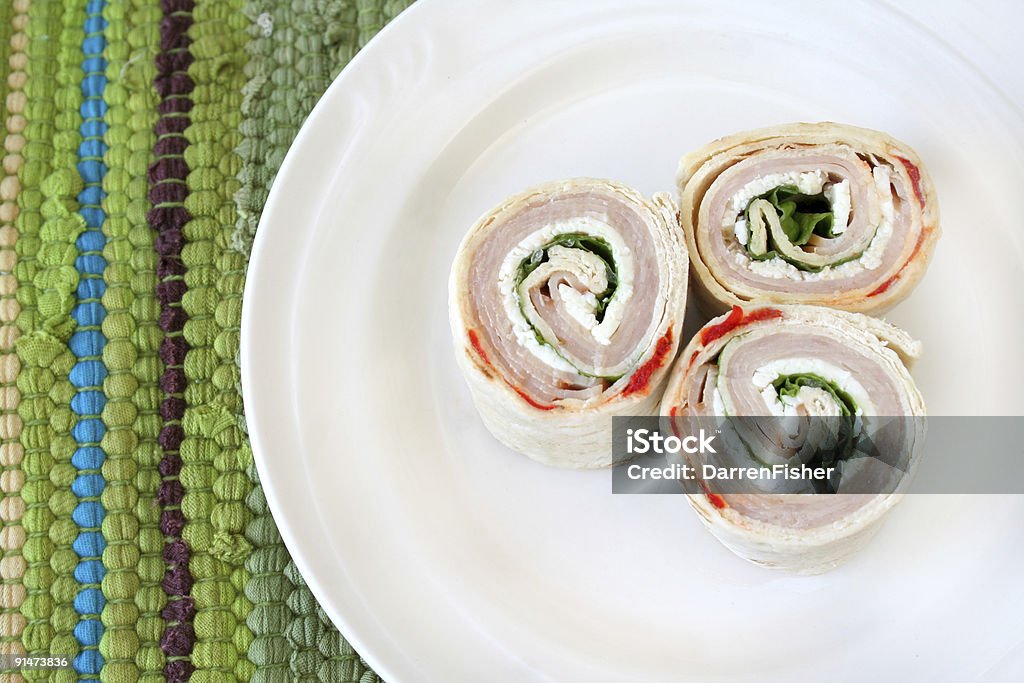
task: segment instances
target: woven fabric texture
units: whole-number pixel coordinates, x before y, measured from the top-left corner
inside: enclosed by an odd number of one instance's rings
[[[331,81],[359,49],[412,0],[6,0],[0,3],[0,106],[4,123],[0,199],[0,654],[67,656],[71,666],[57,670],[3,669],[0,681],[261,681],[379,681],[318,606],[281,540],[256,474],[243,416],[238,358],[243,288],[248,255],[269,187],[297,130]]]

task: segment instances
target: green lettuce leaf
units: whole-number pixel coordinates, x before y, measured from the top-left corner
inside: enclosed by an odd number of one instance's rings
[[[814,374],[808,373],[781,375],[772,384],[780,397],[795,398],[801,387],[809,387],[821,389],[829,393],[839,406],[843,416],[856,415],[857,407],[855,400],[847,393],[832,382]]]
[[[795,246],[801,246],[807,243],[813,233],[827,238],[832,236],[833,216],[829,202],[822,193],[811,195],[802,194],[795,186],[779,186],[759,197],[767,200],[776,208],[785,234]]]
[[[813,234],[826,238],[836,237],[833,232],[834,218],[829,201],[823,193],[812,195],[803,194],[793,185],[782,185],[754,198],[751,203],[758,199],[762,199],[770,203],[776,210],[783,232],[793,247],[799,247],[808,243]],[[767,249],[761,253],[756,253],[752,250],[749,241],[747,247],[748,255],[755,260],[769,260],[776,257],[782,258],[801,270],[816,272],[822,270],[825,265],[812,265],[801,260],[797,254],[786,254],[785,251],[793,252],[792,248],[780,249],[776,241],[769,235]],[[751,226],[750,204],[745,211],[745,220]],[[840,263],[827,264],[833,266]]]
[[[517,273],[516,288],[539,266],[548,261],[548,250],[554,246],[560,246],[588,251],[599,257],[605,263],[608,286],[603,292],[595,294],[598,304],[595,315],[599,322],[603,320],[605,310],[617,287],[618,282],[617,269],[610,244],[602,238],[583,233],[564,233],[536,250],[526,259],[521,262]]]
[[[548,252],[552,247],[557,246],[588,251],[599,257],[605,264],[608,287],[602,292],[595,294],[597,301],[595,316],[599,323],[603,320],[605,311],[617,288],[618,282],[617,269],[611,245],[602,238],[584,233],[565,233],[558,236],[533,252],[519,264],[514,291],[519,292],[521,285],[528,276],[541,265],[549,260]],[[620,376],[609,377],[590,374],[579,368],[563,355],[557,344],[552,343],[544,337],[538,329],[531,324],[531,328],[538,343],[552,348],[557,355],[574,367],[579,374],[588,377],[597,377],[612,382],[617,381]],[[524,308],[520,299],[520,310]]]
[[[829,393],[840,409],[841,417],[833,418],[811,418],[822,420],[835,421],[836,435],[835,444],[830,448],[818,450],[808,465],[829,467],[837,462],[846,460],[852,457],[857,444],[856,416],[857,405],[854,399],[834,383],[812,373],[800,373],[780,376],[772,384],[780,397],[795,398],[802,387],[810,387],[822,390]]]

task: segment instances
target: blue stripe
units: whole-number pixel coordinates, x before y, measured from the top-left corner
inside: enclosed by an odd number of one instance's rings
[[[76,391],[69,404],[77,419],[70,432],[78,445],[71,459],[78,473],[70,488],[79,500],[71,516],[80,531],[71,546],[80,558],[73,574],[81,586],[73,601],[80,618],[73,631],[81,650],[72,663],[80,678],[97,678],[104,662],[98,648],[104,630],[100,617],[105,601],[100,585],[106,572],[101,558],[106,545],[101,526],[106,513],[100,499],[106,483],[101,471],[106,456],[100,443],[107,430],[101,418],[107,400],[101,386],[108,373],[101,356],[107,340],[100,329],[106,313],[100,298],[106,290],[103,278],[106,262],[102,254],[106,241],[101,229],[105,219],[102,204],[105,194],[101,184],[107,171],[103,158],[107,150],[104,138],[107,126],[103,118],[107,108],[103,100],[107,63],[104,57],[106,22],[102,16],[105,0],[88,0],[84,30],[81,92],[83,96],[81,133],[77,169],[85,186],[77,198],[86,229],[75,242],[78,250],[75,266],[79,273],[78,301],[71,313],[78,327],[68,345],[77,360],[68,377]]]

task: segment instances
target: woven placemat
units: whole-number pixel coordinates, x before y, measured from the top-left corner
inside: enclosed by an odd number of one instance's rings
[[[0,2],[0,58],[7,67],[0,87],[5,130],[0,202],[0,655],[68,656],[71,667],[53,670],[3,669],[0,681],[100,679],[106,681],[378,681],[377,677],[332,625],[316,603],[281,541],[256,475],[242,412],[238,359],[241,300],[248,254],[269,186],[298,128],[332,79],[367,40],[411,2],[404,0],[4,0]]]

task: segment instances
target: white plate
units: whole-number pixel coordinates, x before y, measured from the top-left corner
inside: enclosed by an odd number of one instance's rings
[[[929,165],[940,195],[945,230],[931,269],[914,296],[891,317],[926,342],[926,356],[915,372],[933,414],[1024,414],[1020,278],[1024,241],[1019,220],[1024,173],[1021,105],[921,25],[882,4],[806,3],[585,0],[535,3],[419,2],[368,46],[330,88],[302,130],[270,195],[253,253],[245,299],[242,360],[248,420],[261,477],[288,547],[329,616],[388,681],[460,681],[903,680],[1017,679],[1023,672],[1024,498],[916,496],[898,507],[877,539],[851,563],[823,577],[793,578],[753,567],[732,556],[703,530],[682,496],[612,496],[607,472],[565,472],[546,468],[501,448],[482,428],[454,362],[446,314],[446,281],[458,240],[477,216],[505,196],[541,180],[584,174],[616,178],[648,192],[671,189],[678,156],[724,133],[788,121],[832,119],[886,130],[914,146]]]

